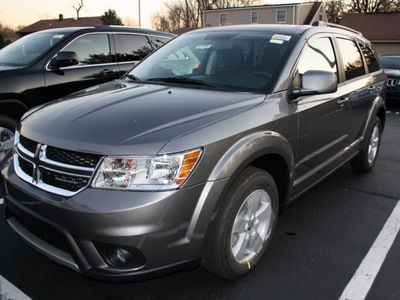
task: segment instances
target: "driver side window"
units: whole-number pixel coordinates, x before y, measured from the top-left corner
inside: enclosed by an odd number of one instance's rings
[[[334,73],[337,77],[337,64],[332,44],[331,39],[326,37],[312,40],[307,43],[304,49],[298,65],[294,86],[300,89],[301,77],[305,72],[312,70],[327,71]]]

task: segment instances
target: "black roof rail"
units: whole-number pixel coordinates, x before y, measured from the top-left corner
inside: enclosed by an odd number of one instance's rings
[[[316,21],[311,25],[314,26],[325,27],[329,27],[341,29],[349,31],[358,35],[363,36],[362,33],[356,30],[342,25],[331,23],[320,21]]]

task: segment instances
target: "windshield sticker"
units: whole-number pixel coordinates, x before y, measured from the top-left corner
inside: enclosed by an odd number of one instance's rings
[[[212,44],[208,44],[204,45],[197,45],[195,49],[203,50],[204,49],[208,49],[212,47]]]
[[[286,35],[274,34],[275,35],[271,38],[270,43],[283,44],[283,42],[288,41],[290,41],[291,37],[291,36]]]
[[[51,38],[58,39],[62,38],[65,36],[62,34],[57,34],[55,35]]]

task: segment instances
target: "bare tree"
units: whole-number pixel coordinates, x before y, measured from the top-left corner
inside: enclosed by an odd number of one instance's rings
[[[351,0],[350,3],[350,12],[367,13],[387,12],[391,12],[398,11],[399,5],[399,0]]]
[[[79,19],[79,13],[82,8],[83,8],[84,4],[83,1],[85,0],[80,0],[82,1],[78,2],[77,7],[73,6],[73,7],[76,11],[77,15],[77,19]]]
[[[338,24],[340,21],[343,15],[347,10],[347,6],[344,1],[345,0],[329,0],[325,2],[325,11],[327,15],[328,20],[330,23],[334,23]]]

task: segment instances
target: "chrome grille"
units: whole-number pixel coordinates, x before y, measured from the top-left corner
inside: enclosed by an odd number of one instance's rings
[[[71,196],[77,193],[90,184],[90,181],[97,165],[101,161],[101,156],[97,155],[67,150],[49,146],[36,142],[22,136],[17,132],[15,136],[15,144],[14,165],[17,175],[22,179],[36,186],[41,189],[58,195],[67,196]]]
[[[387,84],[388,87],[393,87],[398,85],[399,81],[398,79],[393,78],[389,78]]]
[[[20,141],[19,139],[20,145],[21,145],[27,150],[31,153],[34,154],[35,154],[37,146],[39,143],[32,140],[28,139],[23,136],[20,136]]]

